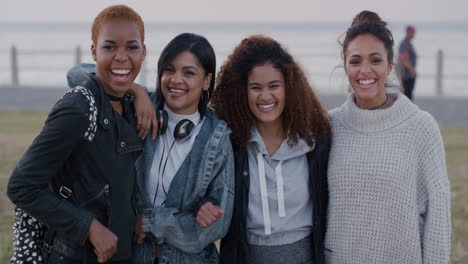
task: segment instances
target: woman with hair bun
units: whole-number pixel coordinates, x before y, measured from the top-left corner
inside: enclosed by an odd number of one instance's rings
[[[323,247],[328,199],[327,179],[326,175],[330,145],[330,126],[328,116],[309,84],[302,70],[292,57],[277,41],[265,36],[255,35],[242,40],[221,68],[212,101],[212,106],[221,118],[231,127],[235,164],[236,195],[234,213],[228,233],[221,242],[221,259],[224,264],[254,263],[259,264],[277,264],[281,263],[296,264],[324,263]]]
[[[451,231],[450,216],[450,191],[446,168],[444,147],[438,125],[431,115],[421,110],[400,92],[390,90],[386,84],[387,78],[393,67],[393,38],[384,21],[374,12],[362,11],[354,19],[344,38],[342,56],[346,73],[353,91],[342,106],[331,111],[333,137],[328,173],[330,195],[325,250],[327,263],[449,263]]]

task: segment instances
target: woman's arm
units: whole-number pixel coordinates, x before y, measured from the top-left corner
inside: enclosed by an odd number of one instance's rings
[[[223,161],[221,162],[216,162],[212,172],[215,176],[210,185],[220,187],[216,189],[208,188],[209,192],[205,196],[205,201],[211,201],[217,205],[225,213],[214,224],[206,228],[202,228],[196,221],[196,210],[185,211],[181,211],[175,208],[156,207],[155,210],[149,209],[145,210],[143,214],[143,230],[146,232],[152,231],[160,243],[166,242],[184,252],[193,253],[198,253],[209,244],[223,237],[226,233],[229,227],[232,214],[234,198],[234,171],[232,149],[229,139],[225,138],[220,152],[215,156]]]
[[[158,129],[158,125],[156,117],[155,107],[149,96],[148,91],[142,86],[136,83],[133,83],[127,92],[133,96],[134,96],[134,100],[135,114],[137,121],[137,127],[139,138],[144,139],[148,134],[151,128],[152,130],[152,138],[155,139],[157,134]]]
[[[58,172],[75,147],[81,143],[89,123],[88,118],[88,105],[84,96],[77,93],[70,93],[58,102],[51,111],[42,130],[17,165],[9,180],[7,193],[11,201],[26,212],[57,231],[66,235],[73,241],[83,245],[87,238],[90,225],[93,218],[92,214],[81,208],[77,208],[67,200],[61,199],[49,189],[49,182]]]
[[[150,98],[149,93],[144,87],[136,83],[133,83],[127,92],[135,98],[135,114],[137,121],[138,136],[142,139],[144,139],[152,127],[152,134],[153,140],[156,136],[158,126],[157,126],[155,110]],[[67,77],[68,85],[71,89],[77,86],[87,87],[90,85],[95,85],[94,76],[96,72],[96,64],[82,63],[75,66],[67,72]]]
[[[451,226],[450,203],[450,189],[446,165],[444,146],[437,123],[431,118],[432,125],[426,133],[424,143],[427,144],[420,153],[421,157],[421,165],[418,189],[419,196],[423,198],[424,204],[420,213],[420,222],[422,257],[424,263],[450,263]]]

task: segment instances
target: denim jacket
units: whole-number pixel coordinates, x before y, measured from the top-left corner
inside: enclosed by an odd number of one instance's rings
[[[195,140],[191,150],[174,177],[167,194],[167,198],[164,205],[153,207],[145,188],[140,185],[146,181],[147,177],[151,177],[150,171],[156,149],[158,139],[154,140],[149,137],[146,138],[144,152],[137,161],[137,175],[139,187],[140,209],[142,215],[143,231],[152,233],[160,247],[159,263],[219,263],[219,256],[213,241],[221,239],[227,232],[231,221],[234,199],[234,162],[232,148],[229,138],[231,130],[227,127],[226,123],[218,118],[211,109],[207,109],[201,129]],[[223,216],[210,227],[202,228],[196,223],[196,216],[200,207],[209,200],[224,210]],[[154,250],[138,250],[134,257],[134,263],[153,263],[154,255]],[[158,105],[156,95],[152,93],[151,97],[155,105]]]

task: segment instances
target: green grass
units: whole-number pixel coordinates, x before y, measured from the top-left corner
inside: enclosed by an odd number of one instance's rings
[[[12,213],[13,207],[6,196],[6,183],[16,163],[37,134],[39,133],[47,114],[46,112],[19,111],[0,111],[0,263],[7,263],[11,255],[12,249],[12,236],[11,229],[13,221]],[[452,209],[452,263],[468,263],[468,202],[468,159],[468,128],[443,127],[442,132],[444,139],[447,156],[447,166],[451,185]]]
[[[447,158],[447,165],[451,188],[452,236],[452,263],[468,263],[468,177],[468,128],[443,128],[442,132],[444,140]]]
[[[26,149],[31,143],[35,136],[39,133],[47,114],[46,112],[20,111],[8,112],[10,111],[0,111],[0,263],[8,263],[12,250],[12,240],[13,206],[8,199],[6,195],[6,185],[9,177],[17,162]]]

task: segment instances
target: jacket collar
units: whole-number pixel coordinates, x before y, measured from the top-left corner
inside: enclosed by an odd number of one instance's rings
[[[77,86],[82,86],[87,88],[92,92],[94,96],[96,101],[100,107],[99,122],[101,126],[106,130],[110,128],[111,125],[110,122],[112,115],[112,107],[109,100],[108,96],[104,93],[101,82],[99,80],[95,75],[96,73],[96,69],[95,64],[80,63],[82,64],[78,64],[68,71],[67,76],[68,85],[71,89]]]

